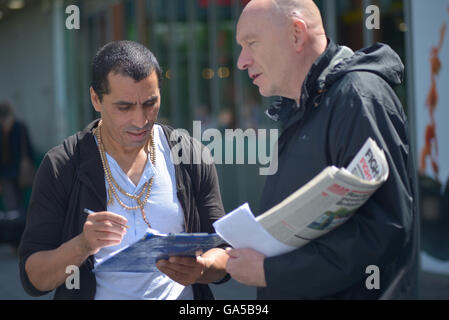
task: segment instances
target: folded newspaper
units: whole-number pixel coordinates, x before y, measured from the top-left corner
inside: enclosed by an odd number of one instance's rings
[[[350,219],[357,209],[362,206],[377,189],[387,180],[389,173],[389,167],[384,153],[370,137],[347,168],[338,168],[332,165],[326,168],[312,180],[281,202],[255,219],[247,203],[243,205],[214,223],[215,229],[218,235],[235,248],[252,248],[270,257],[291,251],[304,245],[310,241],[327,233]]]

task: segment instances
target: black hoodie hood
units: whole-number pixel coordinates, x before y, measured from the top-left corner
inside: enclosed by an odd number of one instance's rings
[[[352,50],[344,46],[339,46],[337,53],[328,66],[321,74],[318,79],[318,87],[322,88],[330,85],[341,77],[350,72],[358,71],[371,72],[381,77],[393,87],[400,84],[403,80],[404,66],[399,56],[388,45],[381,43],[377,43],[372,46],[365,48],[353,53]]]
[[[274,102],[266,112],[266,113],[272,120],[286,123],[292,116],[299,109],[301,105],[307,105],[310,97],[312,98],[327,90],[339,79],[351,72],[360,71],[373,73],[379,76],[383,79],[392,87],[400,84],[403,80],[404,66],[399,56],[388,45],[381,43],[377,43],[369,47],[354,52],[348,47],[336,45],[333,41],[329,39],[327,48],[314,63],[305,79],[301,89],[301,94],[300,105],[297,105],[294,100],[285,97],[281,97]]]

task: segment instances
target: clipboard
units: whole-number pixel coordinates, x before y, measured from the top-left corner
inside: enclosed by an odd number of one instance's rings
[[[200,250],[204,252],[226,243],[218,234],[214,233],[210,234],[204,233],[187,233],[165,234],[147,231],[141,239],[134,243],[124,248],[112,256],[97,264],[92,272],[133,272],[142,273],[158,271],[156,266],[156,262],[161,259],[167,259],[172,256],[182,256],[195,257],[195,253]]]

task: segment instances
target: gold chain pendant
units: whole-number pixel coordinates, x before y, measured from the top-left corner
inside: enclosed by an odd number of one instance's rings
[[[148,181],[144,185],[139,195],[133,195],[127,192],[120,187],[113,177],[110,169],[108,163],[106,155],[103,144],[101,138],[101,120],[98,126],[95,130],[94,128],[94,133],[97,138],[98,143],[98,147],[107,183],[109,187],[108,192],[108,200],[107,205],[112,205],[114,202],[114,196],[118,203],[126,210],[133,210],[140,209],[143,219],[150,229],[151,225],[147,219],[144,209],[145,203],[148,201],[153,181],[154,176]],[[150,136],[150,159],[154,166],[156,165],[156,157],[153,130]],[[121,200],[116,192],[115,187],[123,194],[129,198],[134,200],[139,204],[136,206],[128,206],[124,203]],[[144,196],[143,200],[140,199]]]
[[[108,188],[108,200],[107,205],[110,206],[108,205],[113,205],[114,201],[113,194],[111,188]]]

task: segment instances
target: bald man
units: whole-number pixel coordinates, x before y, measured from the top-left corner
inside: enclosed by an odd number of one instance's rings
[[[414,161],[410,149],[406,116],[400,102],[392,88],[401,83],[404,67],[398,55],[387,45],[380,44],[355,52],[346,47],[337,45],[326,36],[319,10],[312,0],[252,0],[244,9],[238,22],[236,39],[241,48],[237,67],[246,71],[263,96],[281,96],[266,113],[273,120],[281,122],[282,133],[279,139],[278,171],[267,178],[260,205],[261,212],[273,207],[310,180],[327,166],[347,167],[369,136],[385,151],[390,169],[389,179],[348,221],[329,233],[290,253],[268,258],[251,249],[230,249],[227,271],[238,282],[257,287],[258,299],[404,299],[416,297],[418,245],[418,221],[415,198],[416,192]]]

